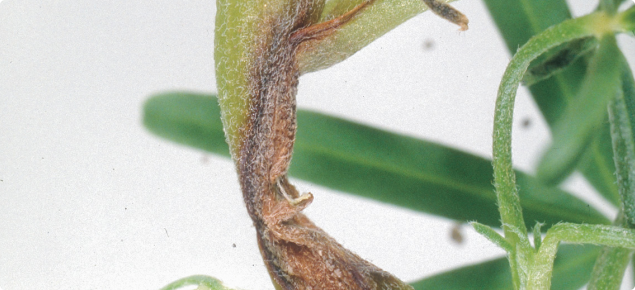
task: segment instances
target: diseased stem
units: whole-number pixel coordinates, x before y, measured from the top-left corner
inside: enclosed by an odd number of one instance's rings
[[[296,131],[296,97],[299,74],[296,56],[297,49],[304,41],[318,39],[327,36],[365,7],[369,2],[365,2],[341,16],[323,23],[314,23],[315,15],[320,14],[321,4],[315,1],[299,0],[281,4],[278,11],[271,11],[259,28],[260,33],[254,39],[255,46],[253,63],[248,72],[248,101],[249,107],[246,124],[242,129],[243,134],[237,161],[238,173],[245,204],[256,229],[259,247],[268,270],[276,287],[283,289],[412,289],[407,284],[344,248],[326,233],[311,222],[301,211],[314,199],[311,193],[300,194],[287,179],[287,173],[291,160]]]
[[[241,13],[218,24],[227,26],[217,33],[223,40],[236,41],[224,34],[243,29],[249,29],[248,49],[237,60],[226,43],[216,43],[221,47],[217,55],[217,66],[219,82],[219,98],[225,127],[233,157],[236,162],[239,179],[246,207],[256,229],[258,244],[266,266],[276,287],[280,289],[396,289],[413,289],[409,285],[344,248],[326,233],[311,222],[301,211],[314,199],[311,193],[300,194],[287,178],[296,135],[296,93],[300,74],[299,53],[308,50],[330,36],[377,0],[365,1],[337,17],[323,22],[319,22],[323,1],[303,0],[280,0],[260,3],[261,12],[255,18],[250,15],[251,11],[238,9]],[[231,72],[245,83],[235,91],[227,93],[236,84],[224,77],[223,72]],[[232,120],[231,115],[240,115],[240,120]],[[219,14],[233,12],[220,9]],[[232,108],[232,101],[241,105]]]

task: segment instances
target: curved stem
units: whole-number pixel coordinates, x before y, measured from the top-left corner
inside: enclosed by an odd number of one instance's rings
[[[511,150],[511,129],[513,117],[513,109],[516,93],[521,79],[531,61],[549,49],[559,44],[582,37],[593,35],[594,31],[589,27],[605,18],[604,14],[597,13],[564,22],[545,31],[536,37],[529,40],[513,57],[504,74],[498,93],[494,124],[493,157],[494,175],[499,207],[504,228],[515,227],[521,230],[521,234],[526,234],[527,230],[523,221],[515,181],[515,175],[512,169]],[[505,235],[516,236],[513,232],[506,229]]]
[[[498,93],[495,113],[493,139],[493,153],[494,183],[505,236],[509,243],[522,253],[511,252],[509,257],[515,288],[520,288],[521,281],[526,281],[526,271],[520,273],[518,267],[518,256],[531,260],[533,251],[529,245],[527,230],[523,219],[518,192],[515,181],[515,175],[512,167],[511,150],[511,134],[515,96],[521,80],[531,61],[551,48],[563,43],[576,39],[600,34],[608,24],[613,20],[603,13],[595,13],[586,16],[566,21],[550,28],[529,40],[513,57],[504,74]]]

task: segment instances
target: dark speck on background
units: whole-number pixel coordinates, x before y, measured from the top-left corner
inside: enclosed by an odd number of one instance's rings
[[[429,51],[433,50],[435,44],[433,40],[429,38],[427,39],[425,39],[422,46],[424,50],[425,51]]]

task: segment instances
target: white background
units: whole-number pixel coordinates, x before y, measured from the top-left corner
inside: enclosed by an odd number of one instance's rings
[[[4,289],[156,289],[176,279],[195,274],[209,274],[242,289],[273,289],[256,246],[254,229],[245,211],[232,162],[156,138],[141,126],[141,106],[150,94],[167,90],[216,91],[213,56],[215,1],[7,1],[0,3],[0,285]],[[481,1],[466,0],[453,4],[470,18],[470,30],[461,33],[452,25],[428,12],[412,19],[337,66],[301,77],[297,105],[409,135],[432,140],[487,157],[491,156],[491,130],[497,86],[510,56]],[[313,192],[316,201],[305,212],[342,244],[384,269],[408,281],[466,264],[501,256],[503,252],[463,226],[464,244],[458,244],[449,239],[453,222],[354,197],[295,180],[300,190]],[[514,158],[518,167],[531,172],[540,153],[549,140],[545,125],[523,88],[518,96],[514,140]],[[596,1],[578,0],[573,2],[576,15],[592,11]],[[620,37],[626,55],[635,57],[635,42],[632,38]],[[567,184],[577,192],[589,192],[586,182],[574,178]],[[532,125],[524,130],[519,124],[528,117]],[[604,206],[603,212],[612,217],[616,211]],[[607,203],[587,196],[594,202]]]

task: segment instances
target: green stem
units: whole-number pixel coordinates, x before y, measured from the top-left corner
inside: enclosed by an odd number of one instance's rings
[[[629,263],[633,252],[632,250],[623,248],[604,247],[601,252],[595,263],[587,289],[588,290],[616,290],[620,289],[625,270]],[[627,223],[622,212],[621,211],[614,224],[623,227],[627,226]]]
[[[529,245],[526,227],[523,218],[511,158],[511,133],[513,117],[514,101],[519,84],[531,61],[551,48],[569,41],[585,37],[603,35],[604,33],[622,29],[615,21],[604,13],[594,13],[586,16],[565,21],[546,30],[528,41],[513,57],[505,72],[498,92],[495,115],[493,139],[493,156],[494,178],[499,209],[506,240],[521,253],[512,252],[509,256],[513,282],[516,289],[520,289],[522,281],[527,281],[527,271],[519,271],[519,262],[523,264],[532,260],[533,250]],[[526,261],[518,261],[519,257]],[[553,263],[548,268],[552,269]]]
[[[633,251],[628,249],[621,248],[605,247],[602,250],[594,266],[589,283],[586,290],[618,290],[620,289],[625,271],[632,256]]]
[[[546,30],[539,35],[529,40],[513,57],[504,74],[498,93],[494,123],[493,162],[495,184],[501,217],[506,236],[512,237],[517,236],[510,228],[514,227],[520,229],[522,235],[526,235],[527,231],[523,221],[515,180],[515,175],[512,169],[511,150],[511,133],[514,102],[519,83],[522,77],[531,61],[549,49],[562,43],[587,36],[593,35],[593,30],[589,26],[604,19],[604,14],[592,14],[587,16],[567,21]]]
[[[635,249],[635,230],[621,228],[613,226],[580,224],[563,223],[554,226],[548,231],[540,249],[533,260],[534,264],[529,267],[526,289],[546,290],[550,289],[553,264],[558,246],[562,242],[593,244],[631,249]]]

